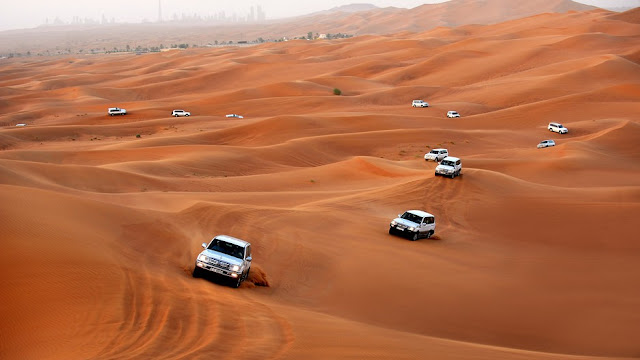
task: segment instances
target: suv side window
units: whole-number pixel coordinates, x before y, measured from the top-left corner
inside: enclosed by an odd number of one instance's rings
[[[426,217],[424,222],[427,224],[433,224],[434,222],[434,217]]]
[[[246,249],[246,255],[245,259],[249,257],[251,257],[251,245],[248,245]]]

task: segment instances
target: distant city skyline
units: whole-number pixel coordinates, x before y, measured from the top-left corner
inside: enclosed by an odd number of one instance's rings
[[[382,7],[412,8],[420,5],[445,2],[448,0],[397,0],[393,1],[387,0],[328,0],[316,2],[293,2],[282,0],[253,0],[217,1],[213,2],[206,0],[162,0],[160,8],[157,0],[128,1],[122,0],[97,0],[82,2],[71,0],[46,1],[42,0],[23,0],[19,2],[0,2],[0,31],[14,29],[33,28],[47,23],[52,24],[57,20],[63,23],[93,23],[116,22],[121,23],[156,22],[161,15],[164,21],[197,16],[201,18],[225,18],[231,21],[254,21],[291,17],[329,9],[334,7],[356,3],[364,3]],[[579,0],[578,2],[605,8],[624,7],[640,7],[640,0]]]

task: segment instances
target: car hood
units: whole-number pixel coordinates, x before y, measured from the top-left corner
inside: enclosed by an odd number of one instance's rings
[[[419,225],[409,220],[400,218],[397,218],[393,220],[395,221],[395,222],[403,225],[409,227],[416,227]]]
[[[454,168],[453,166],[445,165],[438,165],[436,168],[436,170],[453,170]]]
[[[223,261],[229,263],[233,265],[241,265],[243,261],[242,259],[239,259],[235,257],[217,252],[212,250],[207,249],[205,250],[200,253],[211,258],[219,261]]]

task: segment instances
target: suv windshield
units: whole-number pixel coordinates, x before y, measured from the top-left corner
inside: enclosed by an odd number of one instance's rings
[[[215,239],[209,244],[208,249],[223,253],[240,259],[244,259],[244,248],[240,246],[220,240]]]
[[[404,219],[420,224],[422,221],[422,217],[419,216],[408,212],[406,212],[400,217],[403,219]]]
[[[447,160],[443,160],[440,164],[441,165],[450,166],[454,166],[454,162],[452,161]]]

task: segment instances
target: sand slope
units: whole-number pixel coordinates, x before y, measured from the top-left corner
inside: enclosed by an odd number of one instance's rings
[[[634,10],[613,16],[603,11],[545,14],[488,26],[476,25],[325,42],[296,41],[245,48],[204,49],[144,55],[6,60],[0,67],[0,230],[0,352],[2,359],[195,359],[217,357],[240,359],[587,359],[639,357],[640,251],[635,222],[640,212],[640,105],[640,27]],[[240,289],[190,276],[200,245],[219,233],[249,240],[255,246],[252,276]],[[437,215],[436,238],[414,242],[387,234],[389,221],[406,209],[422,209]],[[434,177],[435,163],[423,161],[424,153],[440,146],[463,159],[463,176],[453,179]],[[558,120],[569,128],[569,135],[548,133],[546,124]],[[130,114],[119,118],[106,116],[107,106],[124,106]],[[170,118],[172,108],[192,111],[189,118]],[[554,148],[536,149],[537,142],[549,138],[558,142]],[[430,108],[410,108],[411,99],[428,100]],[[463,117],[448,120],[447,110],[457,110]],[[225,118],[226,113],[244,114],[244,119]]]

